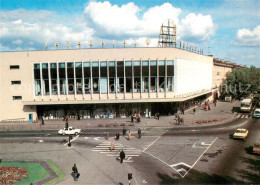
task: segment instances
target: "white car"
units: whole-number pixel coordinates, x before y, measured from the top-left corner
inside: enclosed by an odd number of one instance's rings
[[[77,135],[81,133],[82,133],[81,129],[76,129],[73,127],[67,127],[69,128],[60,129],[58,132],[58,134],[65,135]]]

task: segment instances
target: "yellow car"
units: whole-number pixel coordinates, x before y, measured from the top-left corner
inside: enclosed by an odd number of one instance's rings
[[[246,137],[247,137],[249,132],[248,131],[247,129],[246,129],[241,128],[237,129],[233,135],[233,138],[236,139],[243,139],[245,142]]]

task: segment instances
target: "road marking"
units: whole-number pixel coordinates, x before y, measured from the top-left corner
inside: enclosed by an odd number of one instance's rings
[[[76,137],[69,141],[71,142],[77,139],[78,139],[79,135],[76,136]],[[69,142],[68,142],[64,144],[64,146],[68,145]]]
[[[88,139],[88,137],[83,137],[86,139]]]
[[[197,131],[201,131],[199,130],[190,130],[194,132]]]
[[[146,184],[147,183],[144,179],[143,182],[143,184]]]
[[[100,137],[97,137],[93,139],[98,140],[99,140]]]
[[[149,145],[147,145],[149,146],[142,151],[144,152],[152,145],[162,136],[159,136],[156,140]]]
[[[218,137],[214,139],[214,140],[208,147],[201,155],[197,160],[191,167],[183,177],[184,178],[189,172],[197,163],[201,158],[208,150],[212,145],[218,138]]]
[[[170,165],[159,158],[154,156],[154,155],[151,154],[146,152],[142,152],[145,153],[153,157],[161,162],[165,164],[175,171],[176,172],[181,176],[182,176],[178,171],[170,166]]]
[[[249,121],[247,120],[238,125],[230,126],[228,127],[231,128],[236,128],[240,127],[244,125]]]
[[[192,146],[192,148],[206,148],[211,144],[206,144],[205,142],[195,142]],[[198,143],[201,143],[198,145],[202,145],[201,146],[197,146]]]
[[[39,143],[43,143],[44,141],[43,140],[39,140]]]

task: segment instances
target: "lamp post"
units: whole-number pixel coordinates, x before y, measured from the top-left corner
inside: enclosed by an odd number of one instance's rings
[[[134,42],[134,47],[136,47],[137,43],[135,39]]]
[[[70,44],[70,41],[66,41],[66,44],[69,51]]]
[[[114,49],[115,44],[115,40],[112,40],[113,47]]]
[[[46,49],[47,51],[48,44],[46,40],[44,43]]]
[[[124,46],[125,49],[126,41],[126,40],[123,40],[122,43]]]
[[[145,41],[145,42],[147,46],[148,48],[151,42],[151,40],[147,38]]]
[[[102,49],[105,43],[102,39],[100,42],[100,44],[102,47]]]
[[[81,43],[79,40],[77,43],[78,49],[80,49]]]
[[[94,41],[93,40],[89,40],[88,43],[88,44],[90,47],[91,48],[92,48]]]
[[[56,42],[55,45],[58,51],[59,44],[60,43]]]

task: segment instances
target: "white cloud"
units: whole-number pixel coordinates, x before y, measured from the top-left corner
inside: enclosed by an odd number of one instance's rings
[[[181,20],[180,27],[180,33],[181,37],[186,38],[193,40],[193,39],[201,41],[205,41],[214,35],[216,26],[214,24],[210,15],[205,15],[199,14],[197,15],[193,13],[189,13],[185,18]]]
[[[236,36],[235,40],[232,43],[237,46],[244,46],[259,47],[260,43],[260,25],[257,25],[252,31],[249,29],[244,29],[246,28],[240,29],[238,30]]]
[[[91,37],[93,30],[85,26],[85,24],[75,24],[80,27],[82,31],[78,32],[78,26],[75,30],[75,27],[70,25],[72,24],[70,19],[67,19],[67,22],[60,22],[61,18],[53,12],[43,11],[29,11],[20,9],[15,11],[2,11],[0,15],[2,19],[0,30],[0,40],[2,44],[2,48],[6,48],[17,49],[17,45],[22,48],[27,49],[32,48],[36,49],[40,49],[39,46],[43,45],[44,41],[47,41],[51,43],[58,41],[65,44],[67,40],[74,42],[85,40]],[[36,15],[38,16],[31,16]]]
[[[207,40],[210,36],[214,35],[215,29],[215,25],[214,25],[210,15],[197,14],[192,13],[186,16],[183,20],[178,20],[182,9],[173,7],[171,3],[165,3],[160,6],[152,7],[145,12],[141,16],[141,9],[132,3],[129,3],[120,7],[116,5],[113,5],[109,2],[106,1],[102,3],[100,2],[90,2],[86,7],[84,13],[86,18],[89,19],[92,24],[96,29],[96,33],[98,36],[105,35],[110,35],[119,36],[121,35],[129,37],[158,37],[160,32],[160,27],[162,23],[169,19],[173,20],[177,26],[177,34],[181,37],[191,39],[194,41],[203,41]]]
[[[24,42],[23,41],[18,39],[18,40],[13,41],[12,44],[19,45],[20,45]]]
[[[91,1],[85,8],[83,13],[76,16],[59,16],[56,12],[48,11],[31,11],[22,9],[10,11],[0,11],[1,20],[0,27],[0,36],[1,48],[7,48],[14,49],[19,46],[25,49],[31,48],[40,49],[44,48],[44,41],[48,42],[51,49],[56,41],[60,41],[60,47],[66,48],[65,41],[71,41],[72,44],[80,41],[85,44],[87,40],[127,40],[131,41],[136,40],[141,44],[138,46],[146,46],[144,40],[149,37],[152,40],[150,46],[157,46],[158,38],[160,31],[160,27],[162,23],[169,19],[174,20],[177,26],[177,38],[190,42],[198,43],[206,40],[213,35],[216,30],[210,15],[206,15],[190,13],[184,19],[180,19],[181,9],[175,7],[171,4],[167,3],[144,10],[133,3],[128,3],[121,6],[113,5],[109,1],[101,2]]]

